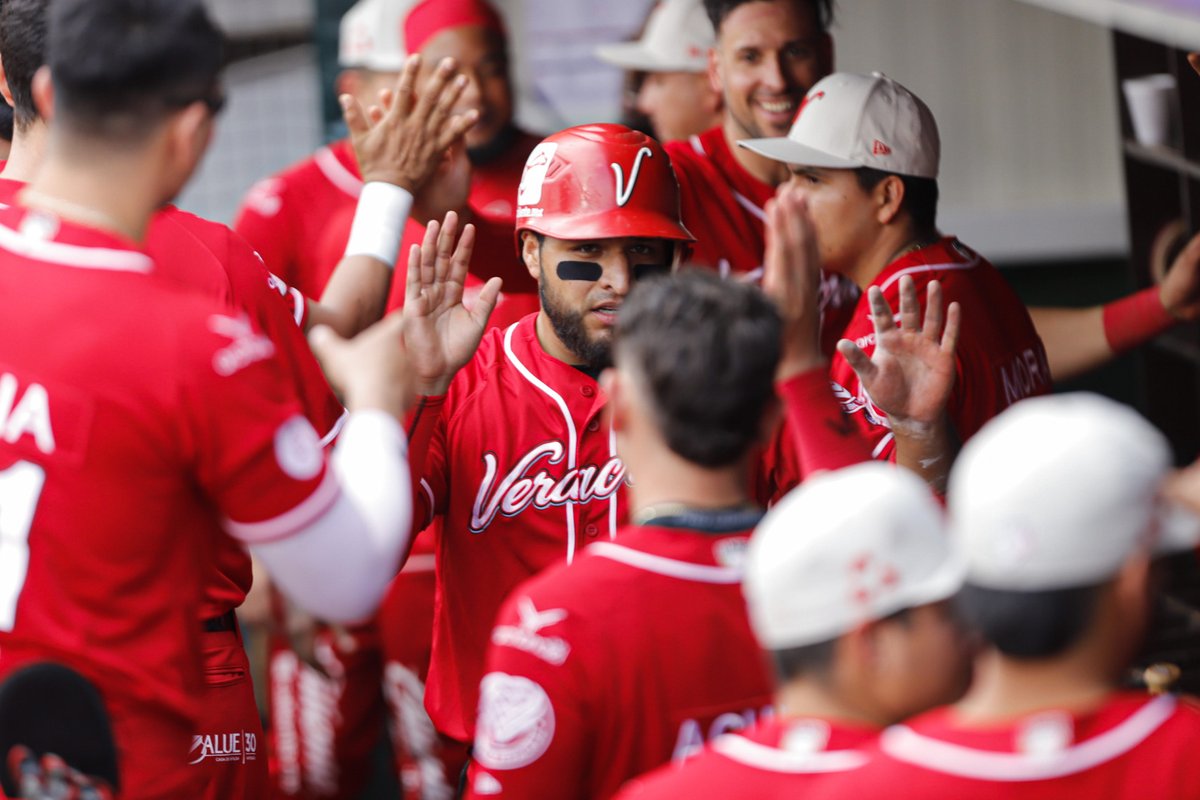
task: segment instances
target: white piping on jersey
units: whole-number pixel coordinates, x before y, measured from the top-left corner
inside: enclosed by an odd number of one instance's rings
[[[879,458],[884,449],[894,438],[894,433],[888,432],[875,447],[872,452],[872,458]]]
[[[405,562],[400,572],[401,574],[420,573],[426,573],[435,571],[436,563],[436,556],[431,553],[422,553],[424,554],[411,555]]]
[[[348,411],[344,409],[342,413],[327,433],[320,439],[320,446],[324,449],[331,445],[336,439],[345,425],[349,415]]]
[[[697,135],[691,135],[688,140],[694,151],[699,155],[707,157],[707,154],[700,139]]]
[[[425,478],[421,478],[419,482],[420,487],[425,493],[427,500],[429,512],[424,527],[428,527],[433,522],[435,514],[435,499],[430,485]]]
[[[758,743],[737,734],[725,734],[714,740],[712,746],[715,751],[736,762],[764,771],[800,774],[842,772],[859,768],[868,761],[867,754],[854,750],[823,751],[808,753],[792,752]]]
[[[31,237],[0,224],[0,247],[16,254],[33,259],[75,268],[150,273],[155,268],[152,259],[145,254],[135,251],[75,245]]]
[[[597,542],[589,547],[587,551],[596,556],[610,559],[646,571],[666,576],[703,583],[720,584],[740,584],[743,577],[743,571],[735,568],[711,566],[682,561],[648,553],[610,542]]]
[[[327,511],[341,494],[341,485],[331,465],[327,466],[322,481],[310,495],[291,509],[271,519],[253,523],[240,523],[227,518],[223,522],[223,527],[235,538],[247,544],[259,544],[282,539],[309,525]]]
[[[326,146],[318,150],[314,157],[314,163],[325,177],[338,189],[344,193],[354,198],[358,198],[362,190],[363,182],[343,165],[330,147]]]
[[[899,271],[892,275],[879,286],[881,291],[885,291],[903,276],[935,271],[948,271],[972,269],[979,265],[981,259],[977,257],[966,263],[949,263],[925,265],[917,265]]]
[[[506,355],[522,376],[538,389],[555,401],[562,414],[568,430],[568,470],[576,469],[577,454],[576,429],[568,408],[561,395],[537,378],[532,373],[517,357],[512,348],[512,338],[518,323],[513,323],[506,331],[504,337],[504,349]],[[566,514],[567,532],[567,551],[566,564],[572,564],[574,556],[575,544],[574,501],[567,500],[564,506]]]
[[[302,326],[304,315],[306,308],[306,297],[296,289],[289,287],[288,292],[291,294],[293,303],[293,318],[297,326]]]
[[[735,201],[754,216],[765,223],[766,219],[765,211],[751,200],[735,190],[732,191]]]
[[[609,510],[610,540],[615,540],[617,533],[618,505],[618,498],[620,490],[613,492],[609,499]],[[609,437],[610,458],[616,458],[616,443],[615,432],[612,426],[610,416]]]
[[[1104,733],[1055,753],[1026,754],[983,751],[927,737],[904,725],[890,727],[881,735],[880,748],[892,758],[938,772],[969,778],[999,782],[1046,780],[1079,773],[1119,757],[1143,742],[1174,714],[1177,703],[1172,695],[1162,695],[1150,701],[1120,724]]]

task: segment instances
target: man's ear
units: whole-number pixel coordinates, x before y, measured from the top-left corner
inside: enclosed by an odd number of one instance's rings
[[[871,191],[877,204],[877,220],[880,224],[885,225],[895,222],[902,208],[905,195],[905,186],[903,180],[897,175],[888,175]]]
[[[3,61],[3,54],[0,52],[0,95],[9,106],[15,108],[12,95]]]
[[[44,65],[37,70],[33,77],[31,88],[32,96],[39,115],[47,123],[51,122],[53,117],[54,95],[53,84],[49,67]]]
[[[760,444],[769,445],[783,419],[783,407],[777,396],[773,396],[767,403],[763,411],[759,424],[759,429],[757,439]]]
[[[626,407],[627,395],[618,371],[610,366],[601,372],[598,382],[606,398],[605,411],[611,427],[614,432],[624,428],[627,417],[627,411]]]
[[[212,113],[202,101],[196,101],[171,115],[166,124],[165,143],[168,162],[176,175],[182,176],[180,187],[189,179],[199,164],[211,141],[214,129]]]
[[[713,90],[718,96],[723,98],[723,82],[721,74],[719,56],[717,47],[711,47],[708,52],[708,64],[707,73],[710,85]]]
[[[526,230],[521,232],[521,253],[523,261],[528,271],[533,278],[540,283],[541,275],[540,246],[536,235],[531,231]]]

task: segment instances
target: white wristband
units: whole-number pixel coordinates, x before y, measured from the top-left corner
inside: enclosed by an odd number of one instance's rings
[[[413,196],[406,190],[393,184],[374,181],[365,184],[362,188],[344,255],[346,257],[361,255],[372,257],[394,268],[406,221],[412,208]]]

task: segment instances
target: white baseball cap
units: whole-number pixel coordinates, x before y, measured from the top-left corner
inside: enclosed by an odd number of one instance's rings
[[[787,136],[744,140],[738,145],[775,160],[802,166],[839,169],[871,168],[896,174],[935,179],[939,176],[940,140],[936,122],[928,107],[908,89],[879,72],[869,75],[834,73],[821,80],[810,89]]]
[[[1080,393],[1022,400],[983,427],[964,448],[952,471],[948,495],[952,536],[967,565],[967,582],[985,588],[1014,591],[1042,591],[1094,585],[1113,577],[1130,557],[1140,552],[1171,552],[1193,548],[1200,542],[1200,519],[1158,497],[1172,462],[1168,442],[1157,429],[1129,407],[1097,395]]]
[[[407,55],[403,42],[405,16],[415,0],[360,0],[340,20],[338,66],[349,69],[358,68],[386,72],[395,72],[403,68]]]
[[[952,550],[941,509],[924,483],[909,471],[889,464],[871,462],[812,477],[772,508],[751,537],[743,586],[752,626],[762,646],[773,651],[833,640],[865,622],[877,620],[901,610],[947,599],[961,588],[963,569]]]
[[[663,0],[651,11],[641,38],[637,41],[602,45],[595,50],[597,57],[604,61],[625,69],[649,72],[705,72],[708,65],[708,53],[715,43],[715,33],[701,0]]]

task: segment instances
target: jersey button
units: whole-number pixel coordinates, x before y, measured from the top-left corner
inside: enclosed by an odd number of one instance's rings
[[[595,388],[589,385],[585,385],[581,387],[581,392],[583,396],[588,397],[592,397],[595,393]]]
[[[587,426],[587,430],[590,432],[594,432],[598,431],[600,427],[600,423],[599,419],[593,419]]]
[[[595,538],[598,534],[598,528],[594,525],[590,524],[585,527],[584,532],[588,538]]]

